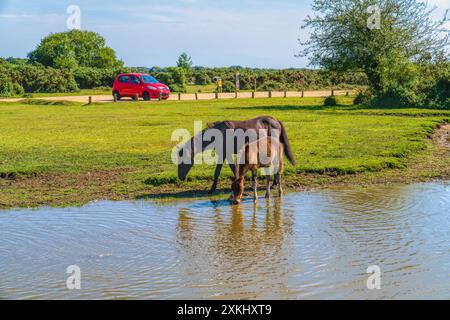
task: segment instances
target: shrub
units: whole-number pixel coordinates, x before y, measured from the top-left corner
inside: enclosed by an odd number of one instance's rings
[[[13,90],[15,95],[20,95],[20,96],[24,94],[25,93],[24,89],[21,85],[17,83],[13,83]]]
[[[355,98],[353,102],[353,104],[358,105],[368,105],[370,102],[371,98],[372,98],[370,93],[367,91],[359,91]]]
[[[174,83],[171,73],[167,72],[152,72],[151,75],[156,78],[159,82],[169,85]]]
[[[225,81],[222,86],[222,91],[225,92],[235,92],[236,88],[234,83],[230,81]]]
[[[370,104],[376,107],[417,107],[423,105],[423,99],[417,94],[412,90],[404,87],[398,86],[390,86],[385,89],[375,93],[374,97]]]
[[[102,84],[102,76],[100,71],[101,70],[97,68],[85,67],[80,67],[75,70],[74,75],[75,80],[77,83],[80,89],[86,89],[101,86]]]
[[[22,64],[18,65],[11,65],[10,68],[11,79],[16,83],[22,87],[22,89],[17,85],[15,89],[20,93],[27,92],[68,92],[77,91],[78,87],[70,70],[64,69],[60,70],[48,67],[45,67],[39,64]]]
[[[168,85],[169,87],[171,92],[177,92],[182,93],[186,92],[186,88],[181,86],[177,84],[170,84]]]
[[[15,93],[14,89],[14,85],[8,75],[1,73],[0,74],[0,96],[3,97],[9,97],[14,95]]]
[[[195,74],[195,84],[198,85],[206,85],[212,83],[211,79],[207,73],[203,71]]]
[[[336,97],[334,96],[329,96],[324,99],[324,106],[336,106],[337,104]]]
[[[161,79],[162,78],[156,78],[160,81],[164,83],[170,87],[168,88],[176,88],[178,92],[185,92],[186,90],[186,73],[184,69],[182,68],[177,67],[173,68],[174,67],[170,67],[166,69],[169,74],[168,79],[169,80],[171,80],[166,82]]]
[[[83,67],[79,67],[74,72],[74,78],[78,85],[82,89],[90,89],[100,87],[112,87],[113,84],[117,75],[124,72],[128,72],[127,68],[99,68]]]
[[[280,82],[279,84],[278,82],[271,80],[264,82],[259,88],[259,90],[266,91],[270,91],[268,90],[275,91],[280,90],[281,88]]]
[[[435,108],[443,108],[450,109],[450,69],[447,74],[444,74],[441,78],[437,79],[436,83],[431,87],[428,93],[427,100],[429,106]]]

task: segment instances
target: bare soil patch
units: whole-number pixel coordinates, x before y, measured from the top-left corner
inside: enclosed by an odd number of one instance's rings
[[[446,148],[450,150],[450,123],[446,123],[438,127],[434,136],[433,135],[433,139],[437,146],[441,147],[442,148]]]

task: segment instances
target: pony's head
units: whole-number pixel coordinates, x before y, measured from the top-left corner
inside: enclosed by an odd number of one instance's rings
[[[194,165],[194,161],[195,155],[199,152],[203,152],[207,146],[211,144],[211,141],[203,141],[202,137],[207,130],[212,129],[225,130],[227,127],[225,122],[215,122],[213,123],[208,123],[206,128],[200,133],[195,137],[188,141],[178,152],[178,157],[183,160],[178,162],[178,176],[180,180],[184,181],[188,173]],[[196,144],[195,141],[201,142]]]
[[[232,191],[232,195],[230,196],[230,200],[233,204],[237,204],[241,203],[244,191],[244,178],[242,175],[241,177],[232,179],[232,183],[231,187]]]
[[[181,181],[185,180],[188,173],[192,167],[194,163],[194,152],[193,139],[191,139],[179,150],[178,157],[184,160],[179,162],[178,167],[178,176]]]

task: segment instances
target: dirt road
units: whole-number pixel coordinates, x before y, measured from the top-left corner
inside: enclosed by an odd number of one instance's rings
[[[169,100],[211,100],[216,99],[215,93],[196,93],[189,94],[181,93],[183,94],[172,93]],[[86,95],[79,96],[64,96],[40,97],[35,99],[51,100],[56,101],[61,100],[87,103],[90,97]],[[284,91],[274,91],[270,93],[266,91],[266,92],[254,92],[254,98],[268,98],[270,94],[273,97],[284,97],[285,95]],[[319,90],[317,91],[304,91],[303,96],[306,97],[323,97],[331,95],[331,90]],[[112,95],[92,95],[92,102],[106,103],[114,101]],[[236,97],[235,93],[218,93],[218,99],[231,99]],[[301,97],[303,92],[296,91],[287,91],[286,93],[286,97]],[[252,92],[238,92],[237,98],[253,98]],[[350,94],[354,94],[354,91],[350,90],[335,90],[334,95],[344,95],[348,92]],[[3,99],[0,99],[0,102],[16,102],[24,99],[22,98],[7,98]],[[131,99],[129,98],[123,98],[124,101]]]

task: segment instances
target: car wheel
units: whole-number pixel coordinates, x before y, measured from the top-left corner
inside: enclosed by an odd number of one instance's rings
[[[116,90],[113,94],[113,95],[115,99],[116,101],[117,99],[117,101],[121,99],[121,96],[119,92],[117,91]]]
[[[145,92],[142,94],[143,100],[147,101],[150,100],[150,96],[148,92]]]

